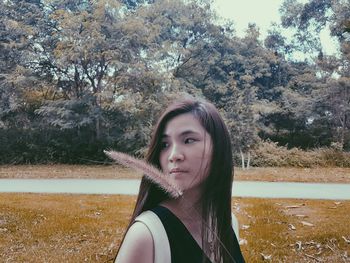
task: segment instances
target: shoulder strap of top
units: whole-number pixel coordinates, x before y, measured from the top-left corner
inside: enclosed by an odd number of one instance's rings
[[[167,234],[161,221],[157,215],[151,211],[145,211],[135,218],[135,221],[143,223],[147,227],[151,233],[153,238],[154,248],[154,263],[166,263],[171,262],[171,258],[170,247],[168,239]]]
[[[239,225],[238,221],[236,217],[233,213],[231,213],[232,217],[232,227],[236,235],[238,242],[239,240]]]

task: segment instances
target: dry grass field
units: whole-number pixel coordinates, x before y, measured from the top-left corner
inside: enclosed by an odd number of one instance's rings
[[[135,201],[135,196],[105,195],[65,195],[43,194],[0,194],[0,262],[113,262],[113,258],[119,245]],[[350,230],[348,224],[350,205],[350,201],[331,201],[276,199],[260,199],[238,198],[233,200],[232,209],[237,216],[240,223],[240,235],[243,253],[247,262],[350,262]]]
[[[71,262],[111,262],[121,238],[136,198],[129,196],[87,195],[53,195],[31,194],[0,194],[0,262]]]
[[[89,166],[85,165],[26,165],[6,166],[0,166],[0,179],[3,178],[77,178],[116,179],[129,178],[133,179],[140,178],[140,174],[136,173],[132,170],[115,165],[93,165]],[[276,167],[258,168],[254,167],[248,170],[243,170],[236,167],[235,174],[235,180],[267,181],[292,182],[317,182],[340,183],[350,183],[350,168],[286,168]]]
[[[0,262],[112,262],[131,214],[136,198],[135,196],[110,195],[69,195],[47,194],[0,194]],[[234,198],[232,209],[239,219],[241,246],[247,262],[350,262],[350,234],[349,221],[350,201],[299,200],[295,199],[270,199]],[[0,178],[140,178],[140,175],[128,169],[117,166],[48,165],[0,166]],[[350,168],[253,168],[245,171],[236,168],[235,180],[274,181],[311,182],[350,183]]]

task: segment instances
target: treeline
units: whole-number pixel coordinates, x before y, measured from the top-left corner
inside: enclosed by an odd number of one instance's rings
[[[204,97],[212,102],[223,112],[231,134],[237,161],[253,158],[251,165],[276,165],[261,155],[266,144],[274,143],[277,155],[281,149],[296,149],[310,151],[321,148],[334,150],[345,158],[343,162],[330,165],[348,166],[346,151],[350,151],[350,45],[346,33],[349,28],[349,6],[329,1],[312,1],[303,5],[288,0],[281,6],[282,26],[299,28],[292,41],[287,41],[281,34],[277,25],[273,27],[265,41],[260,40],[258,27],[250,25],[244,38],[235,36],[233,24],[219,23],[208,0],[187,1],[173,0],[106,0],[92,1],[54,0],[50,1],[38,0],[0,0],[0,163],[90,163],[107,161],[102,150],[110,148],[142,156],[148,143],[153,124],[168,102],[181,93]],[[328,21],[341,46],[338,58],[324,55],[309,26],[311,18],[322,30]],[[298,61],[293,60],[293,53],[298,50],[317,53],[314,60]]]

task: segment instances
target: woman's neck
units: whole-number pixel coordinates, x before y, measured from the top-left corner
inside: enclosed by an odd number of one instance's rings
[[[201,220],[201,203],[200,192],[194,189],[184,191],[183,195],[180,197],[176,199],[170,199],[166,200],[160,204],[171,210],[177,217],[183,221],[196,221],[200,222]]]

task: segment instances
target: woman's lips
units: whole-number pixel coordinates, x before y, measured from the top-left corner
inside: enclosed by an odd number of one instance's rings
[[[169,174],[171,175],[175,175],[185,173],[188,171],[182,169],[176,168],[174,168],[170,170]]]

